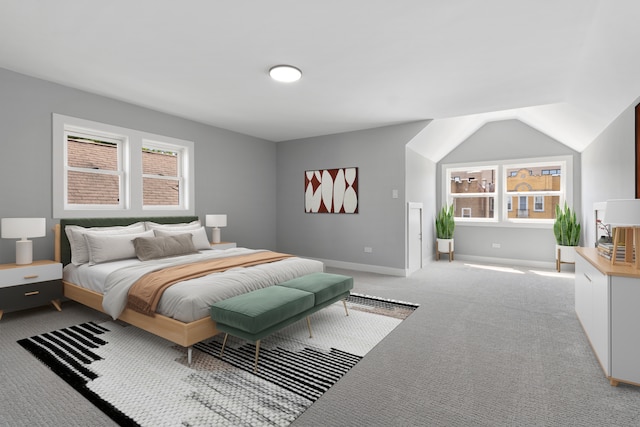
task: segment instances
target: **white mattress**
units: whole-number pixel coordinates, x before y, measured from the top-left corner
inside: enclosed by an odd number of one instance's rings
[[[279,283],[297,277],[315,272],[321,272],[325,269],[322,262],[304,258],[294,257],[279,261],[245,268],[237,268],[178,283],[168,288],[160,300],[157,310],[160,314],[185,322],[190,322],[209,316],[209,306],[218,301],[247,292]],[[211,250],[203,251],[199,254],[143,262],[136,259],[123,260],[94,265],[85,264],[80,266],[66,265],[63,274],[64,280],[87,289],[103,294],[103,309],[116,320],[125,306],[128,289],[138,277],[149,271],[165,266],[192,261],[194,257],[199,258],[224,257],[251,253],[256,251],[244,248],[232,248],[224,250]],[[126,281],[120,280],[124,276],[128,276]]]

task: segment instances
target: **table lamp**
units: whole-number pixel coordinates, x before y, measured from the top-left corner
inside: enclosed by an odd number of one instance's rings
[[[16,242],[16,264],[20,265],[31,264],[33,260],[32,242],[27,238],[42,237],[46,235],[46,218],[2,218],[1,223],[1,237],[6,238],[21,239]]]
[[[618,199],[616,200],[608,200],[606,203],[605,213],[602,221],[615,227],[613,243],[613,252],[611,260],[612,264],[623,264],[616,260],[617,256],[617,248],[624,236],[625,252],[624,264],[634,264],[634,239],[636,252],[635,263],[635,268],[640,270],[640,260],[637,255],[638,247],[640,240],[640,199]]]
[[[219,227],[227,227],[227,214],[213,214],[211,215],[206,215],[206,227],[213,227],[212,232],[212,243],[220,243],[220,231]]]

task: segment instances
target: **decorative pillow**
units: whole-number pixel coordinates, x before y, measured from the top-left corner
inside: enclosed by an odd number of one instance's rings
[[[110,234],[85,232],[84,237],[86,241],[89,253],[89,264],[93,265],[104,262],[123,259],[136,258],[135,248],[133,244],[133,239],[140,237],[154,237],[153,231],[143,231],[145,232],[130,234]]]
[[[193,230],[166,230],[156,229],[154,230],[155,236],[168,236],[188,233],[192,235],[194,245],[197,250],[212,249],[205,229],[203,226]]]
[[[136,256],[142,261],[175,256],[191,254],[198,252],[193,243],[191,233],[180,234],[167,236],[153,237],[138,237],[133,240]]]
[[[196,220],[189,223],[167,224],[162,224],[149,221],[145,222],[146,230],[156,230],[156,229],[177,231],[180,230],[184,231],[185,230],[192,230],[200,228],[202,226],[199,220]]]
[[[84,235],[85,232],[112,234],[125,234],[136,233],[145,231],[145,226],[143,222],[139,222],[126,226],[97,227],[87,228],[75,225],[68,225],[64,228],[69,241],[71,250],[71,263],[77,266],[89,262],[89,254]]]

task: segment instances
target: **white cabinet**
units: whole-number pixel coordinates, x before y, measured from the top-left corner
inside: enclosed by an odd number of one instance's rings
[[[606,375],[610,376],[609,359],[609,346],[608,342],[609,316],[608,277],[593,266],[583,257],[576,258],[575,303],[576,312],[594,351]]]
[[[611,377],[616,378],[622,381],[640,384],[640,311],[638,307],[640,300],[640,279],[612,276],[611,305],[616,309],[611,311]]]
[[[589,340],[595,354],[612,386],[622,382],[640,385],[640,335],[637,331],[640,320],[640,311],[637,307],[640,300],[640,275],[637,270],[627,266],[612,266],[609,261],[599,256],[595,249],[578,248],[575,273],[575,310]]]

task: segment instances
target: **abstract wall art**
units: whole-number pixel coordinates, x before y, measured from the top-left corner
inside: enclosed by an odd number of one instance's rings
[[[358,167],[351,167],[349,168],[327,169],[319,170],[305,171],[305,213],[358,213]]]

